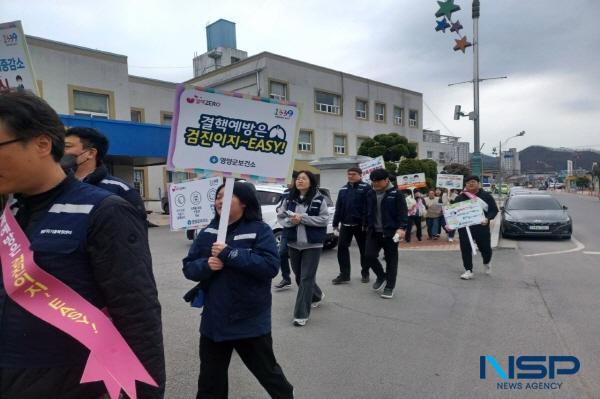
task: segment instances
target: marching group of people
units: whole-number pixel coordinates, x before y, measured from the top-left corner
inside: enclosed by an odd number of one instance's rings
[[[138,193],[125,182],[110,175],[103,161],[109,143],[99,131],[87,128],[65,129],[55,111],[43,100],[24,91],[0,94],[0,194],[15,195],[8,208],[30,242],[36,265],[71,288],[85,301],[104,311],[158,386],[154,387],[137,382],[138,398],[163,398],[166,379],[161,314],[148,240],[145,209]],[[197,398],[228,398],[228,366],[234,349],[272,398],[293,398],[293,388],[275,358],[271,333],[271,284],[281,268],[283,280],[275,288],[290,287],[292,270],[298,289],[292,323],[299,328],[307,324],[312,309],[319,306],[326,297],[315,280],[329,220],[327,201],[311,171],[297,172],[278,209],[278,220],[284,228],[279,249],[270,227],[262,221],[261,210],[252,184],[235,182],[225,242],[216,241],[224,197],[224,186],[218,187],[215,203],[216,216],[210,224],[200,232],[182,263],[185,278],[198,282],[192,302],[203,307],[199,344],[200,367]],[[469,177],[461,194],[430,191],[425,199],[417,192],[409,197],[396,188],[385,169],[372,171],[370,185],[362,181],[359,167],[347,170],[348,183],[339,191],[332,226],[339,232],[338,257],[340,272],[332,284],[347,284],[351,277],[350,245],[354,237],[360,252],[361,281],[369,284],[371,271],[375,277],[372,288],[384,298],[393,298],[397,275],[400,243],[411,239],[412,226],[416,226],[416,238],[421,239],[421,218],[426,217],[429,239],[437,240],[444,225],[441,211],[443,204],[478,199],[486,217],[480,226],[471,226],[472,237],[482,253],[484,265],[489,269],[491,257],[489,222],[499,212],[492,197],[480,189],[477,176]],[[101,382],[80,384],[90,351],[70,334],[45,322],[14,301],[4,279],[0,279],[0,399],[59,398],[106,398],[106,389]],[[472,279],[471,245],[467,232],[459,229],[460,245],[465,270],[462,279]],[[383,249],[385,268],[378,259]]]

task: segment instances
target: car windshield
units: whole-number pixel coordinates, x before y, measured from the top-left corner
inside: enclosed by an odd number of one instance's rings
[[[507,204],[506,209],[509,210],[561,210],[562,208],[556,199],[549,196],[515,196],[510,199]]]
[[[259,203],[261,206],[266,205],[276,205],[280,202],[282,194],[281,193],[266,191],[257,191],[257,196]]]

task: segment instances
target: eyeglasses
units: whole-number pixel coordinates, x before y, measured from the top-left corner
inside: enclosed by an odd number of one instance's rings
[[[0,142],[0,147],[6,145],[21,141],[24,139],[22,138],[15,138],[17,139],[9,140],[4,142]]]

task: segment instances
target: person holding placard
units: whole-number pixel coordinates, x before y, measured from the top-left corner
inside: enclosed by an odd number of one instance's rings
[[[337,256],[340,270],[340,274],[331,282],[335,285],[350,283],[351,268],[349,248],[354,236],[359,249],[361,270],[361,283],[369,283],[369,268],[364,259],[365,241],[367,198],[368,194],[371,189],[370,185],[361,181],[362,170],[357,167],[352,167],[347,170],[347,175],[348,183],[340,189],[336,203],[335,212],[332,224],[334,229],[339,230],[339,239]]]
[[[279,208],[278,217],[279,223],[286,228],[291,265],[295,275],[296,282],[299,287],[295,304],[293,324],[298,327],[305,326],[310,316],[311,307],[318,307],[323,300],[324,295],[316,282],[316,275],[323,246],[326,236],[326,231],[329,218],[328,206],[323,195],[318,190],[316,177],[310,171],[300,171],[284,205]]]
[[[416,230],[416,237],[418,241],[422,241],[422,216],[426,213],[426,209],[424,201],[421,192],[415,189],[414,194],[414,200],[410,201],[409,205],[408,196],[410,194],[404,194],[407,195],[408,217],[408,223],[407,227],[405,240],[407,243],[411,242],[412,227],[414,223]],[[405,191],[410,192],[410,189]]]
[[[480,225],[469,226],[473,240],[481,252],[483,260],[483,265],[484,269],[487,274],[491,274],[491,261],[492,257],[491,238],[489,223],[495,218],[498,213],[498,209],[494,198],[484,190],[480,188],[480,181],[478,176],[470,176],[465,181],[465,188],[463,192],[455,198],[455,203],[476,199],[482,208],[485,218]],[[474,276],[473,271],[472,252],[471,243],[468,235],[467,228],[459,228],[459,234],[460,246],[463,263],[465,271],[460,277],[464,280],[471,280]]]
[[[442,205],[440,202],[440,198],[436,196],[436,191],[432,189],[428,191],[428,195],[425,199],[425,204],[427,211],[426,216],[425,214],[428,236],[428,240],[435,240],[439,239],[440,233],[439,217],[442,215]]]
[[[377,276],[376,280],[373,286],[373,290],[378,291],[383,290],[380,296],[386,299],[392,299],[396,282],[398,263],[398,246],[400,241],[404,240],[408,221],[407,204],[403,194],[391,184],[388,172],[384,169],[378,169],[371,173],[370,178],[374,189],[369,193],[368,201],[367,222],[368,223],[366,249],[366,260]],[[378,258],[380,250],[383,249],[386,266],[385,272]]]
[[[259,203],[252,184],[235,181],[234,185],[225,243],[217,243],[217,236],[225,195],[224,184],[217,189],[215,204],[216,216],[207,227],[200,231],[183,263],[183,272],[186,278],[200,282],[199,295],[203,296],[204,306],[200,330],[200,368],[197,398],[228,398],[228,368],[234,348],[248,368],[256,377],[272,398],[293,399],[293,388],[286,378],[274,355],[271,332],[271,281],[278,273],[279,261],[276,241],[270,227],[262,221]]]

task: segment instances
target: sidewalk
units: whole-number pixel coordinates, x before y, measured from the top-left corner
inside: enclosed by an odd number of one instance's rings
[[[460,251],[459,240],[459,235],[457,231],[455,234],[453,243],[448,241],[446,233],[442,230],[442,234],[438,240],[427,240],[426,228],[423,228],[423,241],[418,241],[414,232],[411,237],[411,242],[407,243],[403,241],[400,245],[400,250],[409,251]],[[491,236],[491,244],[492,248],[498,247],[499,239],[500,215],[490,222]]]

